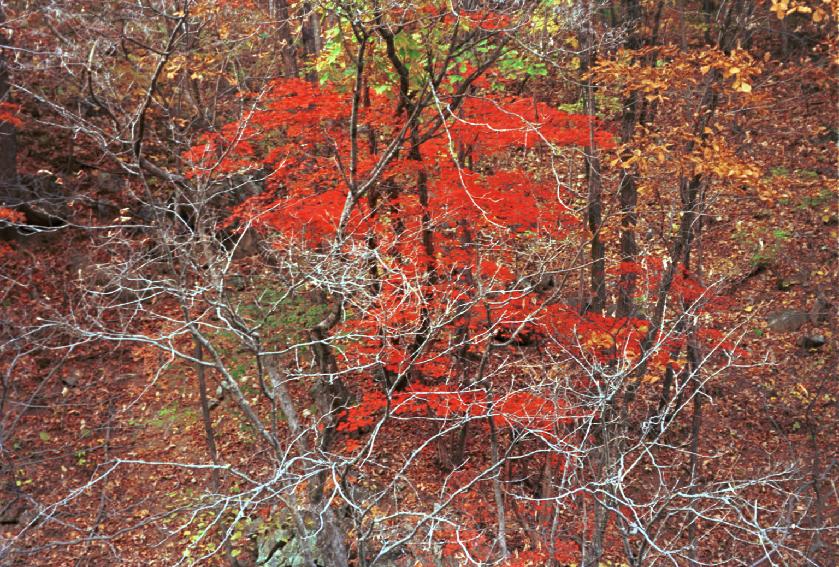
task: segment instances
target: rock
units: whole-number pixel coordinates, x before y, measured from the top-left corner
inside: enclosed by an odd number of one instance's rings
[[[257,565],[266,565],[270,561],[276,557],[277,553],[286,547],[293,538],[289,530],[279,528],[258,539],[257,543],[258,551]]]
[[[805,336],[800,339],[799,344],[806,349],[816,349],[821,347],[826,344],[826,340],[824,336],[819,334],[820,335],[813,335]]]
[[[238,274],[234,274],[227,277],[225,281],[225,286],[235,291],[240,292],[246,289],[246,281],[244,277]]]
[[[777,283],[776,281],[776,286],[779,291],[788,291],[793,287],[800,284],[800,281],[794,279],[790,279],[778,278]]]
[[[74,387],[78,384],[78,380],[77,376],[73,376],[67,375],[69,376],[63,376],[61,377],[61,381],[65,386],[70,387]]]
[[[783,310],[775,312],[769,314],[766,319],[770,330],[778,332],[784,332],[797,331],[807,322],[809,318],[806,312],[798,310]]]
[[[15,497],[5,502],[0,502],[0,524],[15,524],[19,523],[26,508],[25,502],[22,498]]]
[[[256,565],[267,567],[305,567],[305,560],[300,546],[300,542],[293,530],[289,527],[283,526],[268,533],[257,541],[258,557],[256,561]],[[316,546],[312,545],[314,541],[313,537],[309,545],[313,552],[315,563],[320,564]]]
[[[242,259],[253,255],[259,252],[260,244],[259,238],[254,230],[247,230],[243,232],[235,234],[229,234],[222,231],[217,236],[221,241],[223,245],[228,252],[232,252],[234,259]]]
[[[811,309],[809,314],[811,322],[815,325],[829,321],[831,316],[831,305],[822,291],[819,290],[813,306]]]
[[[127,181],[123,175],[116,175],[99,169],[95,169],[90,174],[94,186],[97,188],[103,193],[110,195],[120,195],[124,189]]]
[[[73,198],[65,187],[61,179],[49,171],[43,170],[36,174],[20,176],[20,185],[4,192],[4,205],[10,208],[14,208],[26,214],[28,224],[38,227],[58,227],[64,225],[71,212],[68,204]]]

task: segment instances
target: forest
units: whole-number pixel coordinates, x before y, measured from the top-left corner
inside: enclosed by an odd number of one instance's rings
[[[839,98],[839,0],[0,0],[0,566],[520,567],[831,567],[839,564],[839,398],[837,312],[839,281]]]

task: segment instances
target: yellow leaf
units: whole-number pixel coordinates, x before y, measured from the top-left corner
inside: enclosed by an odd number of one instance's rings
[[[752,92],[752,88],[750,84],[745,82],[741,82],[739,85],[738,90],[741,92],[746,93],[750,93]]]
[[[753,310],[753,306],[749,305],[749,306],[744,307],[744,311],[748,312],[752,312]]]
[[[646,384],[653,384],[660,380],[660,378],[658,375],[650,374],[646,374],[642,377],[641,381]]]

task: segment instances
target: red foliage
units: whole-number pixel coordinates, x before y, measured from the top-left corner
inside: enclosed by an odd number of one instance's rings
[[[25,223],[26,219],[25,215],[21,212],[16,210],[5,207],[0,207],[0,221],[8,221],[14,223]]]
[[[182,157],[194,166],[191,175],[221,176],[260,167],[270,172],[266,184],[269,191],[246,201],[230,217],[231,224],[249,222],[291,236],[304,236],[314,242],[332,235],[346,203],[349,144],[345,131],[351,108],[351,97],[328,86],[318,87],[299,79],[276,80],[240,122],[229,125],[220,132],[206,136]],[[374,225],[386,241],[393,233],[387,226],[395,213],[406,228],[417,227],[423,212],[429,212],[436,227],[464,221],[477,229],[506,232],[548,231],[555,236],[579,222],[557,198],[555,184],[540,184],[520,170],[505,170],[481,174],[458,165],[449,157],[449,137],[440,135],[419,147],[421,160],[400,156],[391,160],[381,178],[402,188],[387,198],[387,208],[369,212],[356,205],[350,227],[359,233]],[[566,113],[530,99],[468,96],[461,116],[447,129],[455,143],[478,156],[494,154],[515,147],[532,148],[538,145],[590,145],[590,126],[595,144],[607,147],[613,145],[612,136],[591,117]],[[360,109],[359,125],[382,135],[394,132],[398,124],[388,97],[371,94],[370,104]],[[367,143],[358,143],[358,179],[367,176],[380,157]],[[423,211],[413,187],[420,173],[426,176],[429,187],[428,211]],[[480,121],[470,121],[470,116],[480,116]]]
[[[23,127],[23,122],[19,116],[20,106],[17,104],[9,102],[0,102],[0,123],[5,122],[11,124],[17,128]]]

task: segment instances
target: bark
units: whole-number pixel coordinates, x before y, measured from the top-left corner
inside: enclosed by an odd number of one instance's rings
[[[591,235],[590,249],[591,257],[590,275],[591,297],[589,310],[602,315],[606,305],[605,259],[605,247],[600,234],[603,220],[602,216],[602,182],[600,161],[594,141],[594,125],[593,118],[596,113],[595,88],[590,77],[585,81],[583,93],[586,113],[593,119],[589,122],[589,142],[585,155],[585,171],[588,187],[586,218]],[[610,512],[596,495],[593,504],[593,518],[594,524],[591,537],[583,547],[582,559],[584,567],[597,567],[604,552],[605,533]],[[608,426],[608,418],[604,415],[602,422],[595,432],[595,437],[600,444],[594,452],[590,464],[596,476],[595,481],[600,481],[608,476],[611,468],[610,448]],[[584,51],[583,63],[579,69],[584,76],[594,66],[596,58],[596,48],[594,27],[595,7],[590,1],[587,6],[588,16],[586,27],[582,32],[581,46]],[[600,380],[601,376],[594,374],[594,380]]]
[[[694,328],[688,338],[687,345],[687,354],[690,379],[692,383],[693,411],[691,430],[690,459],[690,486],[695,487],[700,480],[701,471],[698,452],[702,421],[702,403],[704,395],[700,374],[701,366],[701,358]],[[688,527],[689,555],[691,566],[698,566],[697,557],[697,523],[694,518]]]
[[[637,203],[637,194],[636,171],[622,168],[619,189],[619,202],[621,217],[620,248],[621,262],[636,262],[638,250],[635,234],[637,215],[635,210]],[[634,300],[637,276],[631,272],[620,274],[616,312],[617,317],[628,317],[634,314]],[[625,144],[631,139],[638,121],[641,101],[638,93],[630,93],[623,105],[621,124],[621,142]],[[641,23],[641,8],[638,0],[624,0],[623,4],[626,15],[627,37],[625,44],[628,49],[638,49],[641,42],[638,30]]]
[[[202,343],[197,338],[193,337],[195,358],[200,362],[196,364],[196,374],[199,391],[199,397],[206,442],[211,461],[215,467],[219,467],[218,454],[207,392],[206,375],[206,367],[201,363],[204,359],[204,351]],[[211,468],[210,487],[213,492],[218,493],[221,486],[221,480],[218,468]],[[238,564],[232,553],[233,551],[232,543],[229,538],[224,541],[224,553],[228,563],[234,566]]]
[[[590,282],[592,295],[589,309],[596,313],[602,313],[606,302],[605,267],[605,248],[600,235],[602,224],[602,182],[600,161],[594,142],[594,121],[589,121],[589,144],[585,152],[585,171],[588,187],[586,217],[591,236],[590,248],[591,252]],[[582,75],[588,72],[595,64],[596,48],[594,40],[593,17],[594,19],[593,6],[589,5],[589,21],[582,33],[581,45],[584,52],[583,64],[579,67]],[[584,86],[583,95],[587,114],[593,118],[596,112],[595,88],[589,77]]]
[[[302,28],[302,43],[304,56],[307,62],[310,66],[306,74],[306,79],[314,84],[318,83],[318,77],[312,66],[313,60],[319,53],[321,49],[321,33],[320,20],[319,16],[312,6],[307,2],[302,4],[301,8],[303,21]]]
[[[619,192],[621,216],[620,248],[621,260],[625,262],[636,262],[638,250],[635,232],[637,221],[636,207],[637,203],[637,189],[634,172],[622,171]],[[616,317],[626,317],[633,316],[635,311],[634,300],[637,284],[637,275],[632,272],[621,273],[618,286],[618,297],[616,309]]]
[[[589,310],[598,313],[602,313],[606,303],[605,264],[605,246],[600,235],[600,230],[602,226],[602,185],[600,161],[596,154],[596,150],[592,144],[589,149],[590,153],[586,158],[586,172],[588,180],[588,194],[587,217],[588,227],[592,234],[591,239],[591,288],[592,296]],[[589,108],[593,108],[593,95],[589,95],[590,99]]]
[[[492,481],[494,498],[496,506],[497,530],[497,542],[499,549],[499,554],[501,559],[506,559],[508,555],[507,539],[506,532],[506,511],[502,486],[501,475],[503,468],[499,467]],[[498,435],[493,416],[488,414],[487,419],[490,431],[492,462],[493,466],[498,466],[500,456]],[[488,399],[492,405],[491,389],[488,393]]]
[[[0,202],[5,201],[9,195],[8,191],[16,186],[18,182],[18,177],[16,165],[17,149],[16,130],[13,124],[0,120]],[[0,51],[0,103],[10,102],[10,74],[5,52]],[[0,26],[5,25],[5,16],[2,6],[0,6]],[[1,38],[0,49],[7,45],[7,39]]]
[[[621,260],[627,262],[637,262],[638,248],[636,237],[637,215],[637,168],[622,169],[619,187],[619,203],[621,218],[620,245]],[[626,21],[627,37],[625,43],[626,49],[635,50],[656,44],[663,7],[663,2],[659,2],[654,10],[649,36],[642,36],[643,11],[639,0],[623,0]],[[631,140],[637,125],[651,120],[655,106],[646,104],[638,92],[632,92],[624,101],[621,119],[620,139],[625,144]],[[616,313],[618,317],[635,316],[634,298],[637,282],[637,275],[631,272],[622,273],[619,280]],[[654,57],[648,55],[641,64],[650,65],[654,64]]]
[[[211,417],[207,392],[206,377],[205,366],[199,362],[196,366],[196,373],[199,390],[199,397],[206,442],[211,461],[217,466],[219,465],[215,436]],[[211,487],[213,491],[218,491],[220,484],[219,471],[215,467],[211,473]],[[203,361],[203,345],[196,339],[194,339],[195,358],[199,361]]]
[[[711,26],[715,9],[715,4],[714,0],[703,0],[702,6],[702,10],[705,28],[704,31],[704,42],[709,45],[712,44]]]
[[[297,55],[291,28],[290,13],[287,0],[271,0],[269,8],[270,16],[276,24],[276,29],[277,51],[279,54],[280,70],[283,76],[288,78],[297,77],[298,71]]]
[[[312,349],[320,376],[312,390],[322,425],[323,425],[317,449],[324,452],[330,450],[338,422],[338,412],[345,407],[349,398],[349,393],[337,374],[338,368],[335,356],[329,343],[329,332],[337,323],[340,317],[341,307],[337,303],[325,319],[309,331],[312,342]],[[344,567],[348,565],[348,554],[343,531],[328,499],[324,499],[324,489],[328,471],[325,470],[316,475],[309,490],[309,498],[313,511],[318,510],[319,529],[316,530],[318,547],[327,563],[336,567]]]

